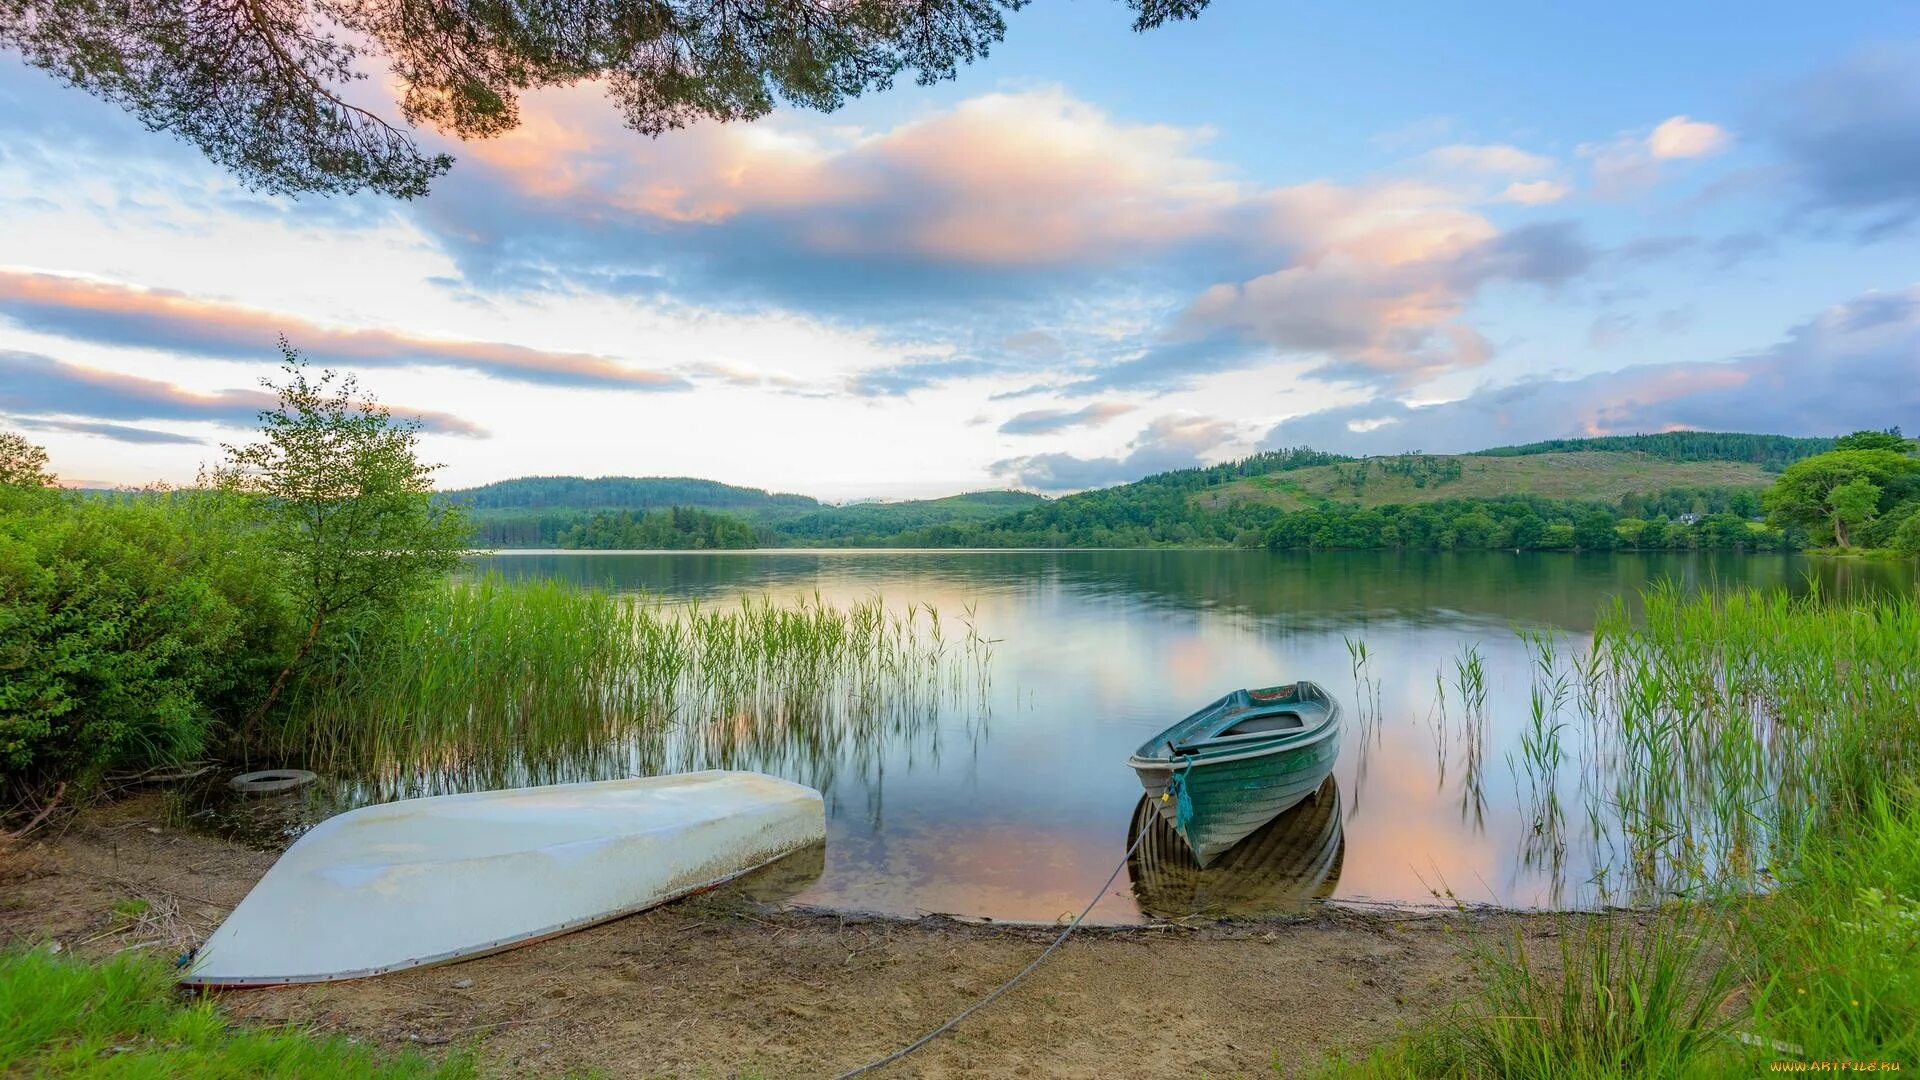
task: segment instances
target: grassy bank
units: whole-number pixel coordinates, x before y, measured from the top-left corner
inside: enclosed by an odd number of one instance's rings
[[[804,756],[817,761],[854,760],[860,747],[880,747],[891,730],[932,716],[941,702],[979,690],[993,648],[964,613],[957,621],[928,606],[888,607],[878,596],[842,607],[812,597],[779,604],[760,596],[722,605],[672,604],[652,596],[584,589],[552,581],[510,582],[492,575],[435,589],[391,624],[346,639],[336,665],[303,683],[270,743],[274,752],[331,773],[379,778],[418,769],[460,777],[463,783],[539,782],[609,771],[592,767],[598,755],[661,755],[670,730],[678,748],[710,764]]]
[[[1468,941],[1481,986],[1453,1014],[1362,1060],[1337,1063],[1332,1075],[1578,1077],[1750,1075],[1777,1062],[1920,1062],[1920,974],[1910,960],[1920,949],[1920,791],[1911,780],[1920,761],[1920,605],[1909,597],[1846,605],[1752,593],[1687,598],[1656,590],[1633,617],[1623,604],[1601,619],[1587,655],[1557,658],[1543,648],[1535,697],[1583,712],[1594,743],[1580,752],[1613,782],[1577,792],[1589,823],[1626,847],[1629,880],[1616,883],[1621,898],[1655,905],[1639,920],[1573,915],[1561,919],[1558,949],[1539,950],[1518,939]],[[1542,761],[1535,775],[1552,777],[1558,762]],[[1550,779],[1540,799],[1558,798]]]
[[[165,964],[154,957],[125,955],[98,964],[37,951],[0,951],[0,1074],[11,1076],[77,1076],[243,1078],[266,1077],[349,1077],[376,1080],[461,1080],[478,1075],[470,1056],[459,1053],[439,1062],[416,1054],[385,1054],[336,1037],[317,1036],[299,1029],[242,1028],[232,1025],[211,999],[182,999]]]

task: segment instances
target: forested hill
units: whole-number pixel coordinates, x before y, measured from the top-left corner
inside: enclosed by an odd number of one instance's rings
[[[575,510],[604,508],[635,509],[669,508],[674,506],[732,510],[779,508],[799,511],[816,510],[824,504],[805,495],[770,493],[762,489],[741,487],[704,479],[681,477],[610,477],[546,476],[511,479],[477,487],[445,491],[442,496],[480,510]]]
[[[1239,461],[1157,474],[1132,483],[1050,499],[1024,492],[988,491],[937,499],[833,506],[809,498],[686,478],[528,478],[445,494],[472,507],[478,544],[500,547],[982,546],[1107,547],[1234,544],[1291,547],[1551,548],[1600,546],[1610,536],[1630,547],[1755,547],[1793,545],[1800,539],[1761,527],[1760,495],[1785,465],[1832,448],[1835,440],[1735,433],[1677,432],[1544,442],[1457,455],[1412,454],[1359,458],[1302,448],[1264,452]]]
[[[1776,471],[1793,462],[1834,449],[1834,437],[1797,437],[1744,433],[1677,431],[1663,433],[1552,440],[1483,450],[1474,455],[1507,457],[1587,451],[1641,453],[1667,461],[1722,461],[1755,463]]]

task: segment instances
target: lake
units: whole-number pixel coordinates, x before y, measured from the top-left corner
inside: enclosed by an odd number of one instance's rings
[[[1546,858],[1530,843],[1524,781],[1511,759],[1529,711],[1530,657],[1515,629],[1559,630],[1578,648],[1602,602],[1664,579],[1694,590],[1743,585],[1803,593],[1814,580],[1827,594],[1914,588],[1914,566],[1781,556],[1319,553],[1161,550],[1010,552],[505,553],[473,559],[471,568],[715,602],[743,595],[812,596],[843,603],[879,595],[890,605],[932,604],[948,617],[969,608],[978,632],[996,639],[986,691],[861,750],[861,761],[730,761],[820,785],[828,796],[829,836],[823,873],[795,902],[903,914],[930,912],[1047,922],[1082,906],[1126,850],[1142,791],[1124,758],[1148,736],[1231,688],[1308,678],[1321,682],[1348,706],[1348,726],[1332,789],[1261,836],[1265,864],[1208,868],[1134,865],[1094,910],[1110,923],[1192,907],[1211,913],[1284,906],[1315,895],[1347,900],[1426,902],[1446,888],[1461,898],[1532,908],[1589,904],[1598,856],[1575,846]],[[1455,694],[1455,661],[1471,646],[1484,658],[1488,717],[1479,747],[1437,726],[1444,697]],[[1357,690],[1348,642],[1365,642],[1371,683]],[[1362,698],[1377,694],[1378,714],[1365,731],[1354,721]]]
[[[879,596],[892,608],[927,604],[996,641],[982,680],[848,737],[715,738],[715,729],[782,725],[781,717],[681,717],[660,743],[587,759],[545,779],[595,779],[698,767],[756,768],[820,787],[826,796],[829,834],[824,856],[789,866],[772,892],[797,904],[907,915],[931,913],[1048,923],[1079,910],[1121,859],[1148,813],[1126,756],[1156,731],[1234,688],[1312,678],[1346,706],[1344,741],[1331,783],[1202,873],[1167,836],[1150,835],[1093,912],[1094,921],[1287,912],[1314,900],[1428,904],[1439,895],[1527,908],[1587,906],[1610,899],[1593,883],[1615,855],[1576,836],[1541,837],[1517,747],[1530,717],[1533,653],[1517,631],[1549,632],[1582,649],[1601,604],[1664,580],[1691,591],[1742,586],[1833,595],[1915,589],[1915,565],[1787,556],[1347,553],[1148,549],[1144,551],[795,551],[684,553],[508,552],[470,557],[467,572],[549,578],[712,605],[748,597],[818,597],[842,605]],[[1486,698],[1477,723],[1463,715],[1459,664],[1477,653]]]

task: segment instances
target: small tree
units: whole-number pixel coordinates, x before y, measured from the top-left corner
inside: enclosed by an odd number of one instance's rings
[[[0,484],[24,487],[45,487],[54,484],[54,476],[47,472],[48,457],[44,449],[30,442],[19,434],[8,431],[0,431]]]
[[[261,440],[243,447],[225,446],[226,459],[213,476],[218,486],[253,498],[285,563],[286,576],[306,628],[303,639],[247,721],[243,735],[265,716],[329,630],[341,624],[388,615],[454,568],[465,545],[468,527],[459,509],[433,501],[431,476],[440,466],[421,463],[417,453],[420,422],[395,419],[387,409],[361,393],[355,377],[327,370],[314,377],[304,359],[282,338],[284,383],[261,380],[279,396],[279,407],[261,413]]]

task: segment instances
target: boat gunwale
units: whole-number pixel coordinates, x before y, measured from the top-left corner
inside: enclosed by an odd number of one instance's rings
[[[1245,743],[1222,745],[1226,740],[1209,740],[1190,753],[1169,753],[1165,748],[1165,734],[1215,711],[1242,691],[1230,694],[1164,730],[1141,747],[1142,752],[1156,741],[1162,743],[1162,749],[1150,756],[1137,751],[1128,757],[1128,765],[1136,770],[1183,771],[1196,767],[1249,759],[1309,747],[1337,732],[1341,709],[1339,702],[1316,684],[1301,679],[1300,685],[1311,686],[1320,691],[1326,707],[1319,724],[1302,729],[1227,737],[1231,739],[1248,739]],[[1285,705],[1260,711],[1286,711]],[[1219,747],[1217,751],[1209,753],[1209,747]]]

